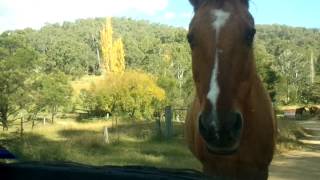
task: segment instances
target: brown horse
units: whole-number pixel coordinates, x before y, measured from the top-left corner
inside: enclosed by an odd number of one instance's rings
[[[296,118],[297,116],[301,117],[306,111],[307,113],[307,111],[306,107],[302,107],[295,109],[295,114]]]
[[[320,112],[320,109],[319,108],[315,106],[311,106],[310,108],[309,106],[309,111],[311,115],[318,114],[316,113]]]
[[[254,20],[248,10],[248,0],[189,0],[194,7],[195,14],[190,24],[188,38],[192,52],[192,65],[193,77],[196,88],[196,95],[187,116],[186,123],[186,135],[189,146],[192,152],[202,163],[204,173],[210,175],[226,176],[235,179],[268,179],[268,166],[272,160],[275,148],[276,124],[270,99],[257,73],[253,51],[253,42],[255,33]]]

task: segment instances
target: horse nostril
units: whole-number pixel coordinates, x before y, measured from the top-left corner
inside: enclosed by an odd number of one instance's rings
[[[208,139],[213,138],[211,137],[215,136],[217,127],[216,128],[216,123],[215,125],[214,120],[212,112],[202,112],[199,116],[199,130],[200,132],[203,136],[204,137]]]
[[[212,113],[210,112],[202,112],[199,116],[199,120],[205,127],[209,127],[212,122],[213,118]]]
[[[199,127],[199,131],[200,133],[204,138],[209,137],[210,133],[208,126],[208,125],[205,120],[203,115],[202,112],[199,116],[198,125],[199,125],[198,129]]]
[[[243,127],[243,118],[241,114],[240,113],[236,113],[231,125],[231,136],[234,138],[239,137],[241,133],[241,131]]]
[[[243,121],[242,115],[239,113],[238,114],[237,112],[236,117],[234,124],[234,128],[235,130],[239,130],[242,129]]]

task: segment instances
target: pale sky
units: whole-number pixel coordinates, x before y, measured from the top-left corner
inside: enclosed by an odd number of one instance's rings
[[[123,17],[130,17],[136,19],[144,19],[153,22],[182,27],[187,27],[193,13],[192,8],[188,0],[0,0],[0,32],[7,30],[21,29],[28,27],[38,29],[47,23],[60,23],[64,21],[72,21],[81,18],[88,18],[112,16]],[[255,18],[257,24],[284,24],[292,26],[299,26],[311,28],[320,28],[320,0],[251,0],[251,5],[250,10]]]

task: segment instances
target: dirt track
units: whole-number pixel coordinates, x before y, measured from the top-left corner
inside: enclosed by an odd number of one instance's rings
[[[304,127],[314,132],[314,136],[310,136],[300,140],[302,142],[307,146],[308,146],[310,150],[300,151],[294,151],[287,153],[283,155],[276,156],[273,161],[270,170],[270,175],[269,179],[272,180],[315,180],[320,179],[320,121],[315,119],[311,119],[311,120],[298,123]]]

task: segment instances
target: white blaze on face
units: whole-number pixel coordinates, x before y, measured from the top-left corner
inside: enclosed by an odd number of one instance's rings
[[[220,31],[221,29],[226,23],[230,16],[230,13],[219,9],[220,10],[213,10],[211,13],[213,17],[214,20],[212,24],[213,27],[216,31],[216,38],[220,37],[219,36]],[[218,42],[218,39],[217,40]]]
[[[219,88],[217,78],[218,70],[219,52],[223,51],[219,49],[218,48],[219,35],[221,30],[221,29],[226,23],[230,16],[230,13],[219,9],[220,10],[212,10],[212,12],[211,12],[213,20],[212,25],[216,32],[216,38],[215,36],[216,41],[215,58],[215,62],[214,67],[212,71],[211,79],[210,84],[210,89],[208,95],[207,93],[207,98],[211,101],[213,108],[216,108],[217,99],[219,94],[220,89]]]

